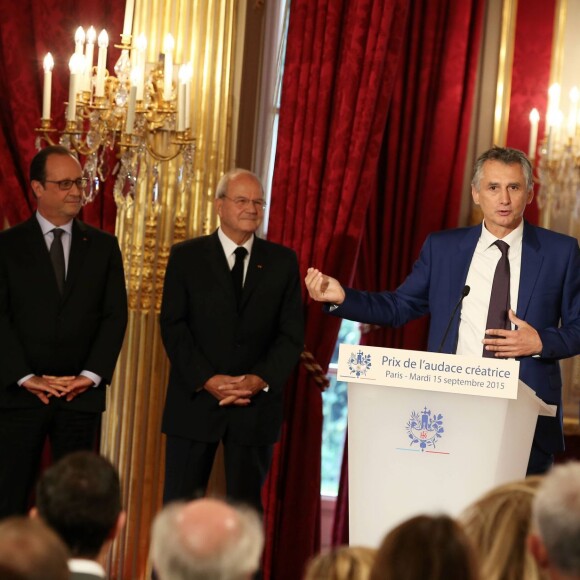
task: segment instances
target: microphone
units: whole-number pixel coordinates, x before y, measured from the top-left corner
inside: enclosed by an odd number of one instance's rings
[[[459,300],[455,306],[450,317],[449,321],[438,349],[437,352],[441,353],[444,344],[446,340],[450,330],[452,322],[459,307],[464,299],[470,292],[470,285],[465,285],[462,291],[461,296]]]

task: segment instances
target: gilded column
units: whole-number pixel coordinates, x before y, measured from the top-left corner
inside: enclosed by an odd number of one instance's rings
[[[109,572],[111,578],[137,579],[151,577],[147,562],[151,521],[161,505],[164,465],[164,444],[160,428],[169,365],[161,342],[158,321],[164,275],[171,244],[185,239],[208,233],[214,229],[213,194],[217,180],[229,166],[232,90],[232,63],[236,10],[236,0],[177,0],[171,3],[160,0],[136,0],[133,38],[142,33],[148,37],[147,62],[156,63],[166,33],[170,32],[176,39],[175,63],[192,63],[194,77],[190,101],[193,129],[190,136],[195,140],[196,151],[186,148],[172,158],[178,149],[170,140],[171,131],[158,131],[145,146],[129,148],[123,152],[115,193],[118,211],[116,230],[123,254],[129,300],[129,325],[113,381],[108,390],[108,406],[103,420],[101,450],[118,467],[122,482],[127,522],[110,555]]]

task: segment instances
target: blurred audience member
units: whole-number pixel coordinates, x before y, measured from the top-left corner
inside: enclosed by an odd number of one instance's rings
[[[497,487],[484,495],[465,510],[460,518],[466,533],[476,548],[481,576],[484,580],[538,580],[541,576],[540,571],[526,544],[531,522],[532,504],[541,476],[533,476],[521,481],[511,482]]]
[[[243,580],[251,578],[258,570],[264,541],[261,521],[256,512],[250,508],[235,507],[216,499],[205,498],[186,503],[176,502],[167,505],[156,517],[152,525],[151,560],[158,580]]]
[[[467,537],[459,524],[446,515],[431,516],[421,515],[407,520],[388,533],[378,550],[370,576],[370,580],[475,580],[479,578],[474,551]]]
[[[528,540],[529,547],[540,567],[550,580],[580,580],[580,462],[571,462],[564,465],[555,466],[545,477],[538,490],[532,506],[532,531]]]
[[[68,553],[65,546],[55,533],[39,520],[35,520],[22,516],[7,518],[0,522],[0,579],[5,580],[64,580],[69,578],[69,572],[67,564]]]
[[[375,558],[376,550],[368,547],[359,547],[339,546],[324,554],[320,554],[312,559],[308,564],[304,578],[304,580],[368,580],[373,563]]]
[[[37,486],[36,508],[32,510],[33,515],[37,513],[62,539],[68,547],[72,557],[69,563],[72,579],[105,578],[104,564],[111,542],[115,539],[125,522],[125,514],[122,510],[120,484],[118,473],[114,466],[105,458],[89,451],[81,451],[67,455],[44,472]]]

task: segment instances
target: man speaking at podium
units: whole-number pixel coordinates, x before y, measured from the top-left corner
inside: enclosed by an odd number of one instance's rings
[[[526,156],[519,150],[494,147],[481,155],[475,163],[472,182],[472,199],[482,210],[483,222],[478,226],[448,230],[432,234],[426,240],[409,276],[394,292],[365,292],[342,287],[338,281],[310,267],[305,280],[310,295],[314,300],[331,303],[324,308],[333,315],[365,323],[397,327],[426,314],[431,315],[427,350],[463,355],[514,358],[520,361],[520,379],[533,389],[542,400],[558,407],[557,418],[538,417],[527,473],[544,473],[552,465],[555,453],[564,450],[562,418],[562,381],[558,360],[580,354],[580,252],[577,239],[528,224],[523,219],[524,210],[533,200],[532,166]]]

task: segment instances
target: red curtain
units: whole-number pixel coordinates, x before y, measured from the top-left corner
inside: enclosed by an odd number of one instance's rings
[[[387,113],[400,57],[402,36],[406,26],[408,2],[404,0],[293,0],[291,8],[269,229],[269,239],[294,248],[298,253],[301,272],[313,265],[346,281],[352,280],[369,201],[376,188],[376,171]],[[321,409],[321,393],[301,365],[287,389],[285,425],[265,490],[266,526],[265,577],[280,580],[302,578],[305,563],[319,548]],[[324,316],[319,304],[307,304],[306,309],[306,346],[324,369],[328,366],[341,321]]]
[[[64,103],[68,97],[68,62],[74,50],[74,35],[77,27],[82,26],[85,30],[92,24],[99,31],[104,28],[109,32],[108,68],[113,68],[120,52],[112,46],[120,40],[115,36],[121,32],[125,3],[100,0],[84,3],[73,0],[0,0],[0,93],[3,99],[0,112],[0,223],[15,224],[29,217],[36,207],[28,183],[28,166],[35,153],[35,130],[40,124],[44,72],[42,67],[44,55],[51,51],[55,61],[53,73],[52,110],[53,125],[60,129],[64,126]],[[83,210],[83,219],[113,232],[116,209],[111,195],[101,195],[98,200]]]
[[[394,289],[408,274],[427,235],[433,231],[457,226],[475,81],[476,77],[483,17],[483,0],[444,0],[436,1],[412,2],[405,37],[403,63],[399,70],[388,116],[379,166],[379,187],[370,202],[356,273],[355,286],[369,290]],[[372,345],[421,350],[426,347],[428,320],[422,319],[398,329],[382,328],[366,329],[361,342]],[[345,451],[333,535],[334,544],[348,543],[348,506],[347,461]]]

